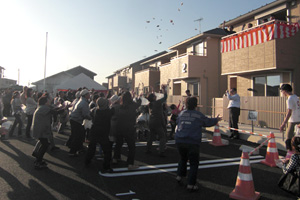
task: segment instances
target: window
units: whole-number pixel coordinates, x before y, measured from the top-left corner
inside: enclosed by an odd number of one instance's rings
[[[199,82],[191,82],[193,83],[188,83],[188,89],[190,90],[191,94],[191,95],[195,96],[199,96]]]
[[[267,82],[266,86],[267,92],[267,96],[280,96],[280,89],[279,91],[280,85],[280,76],[278,75],[274,75],[276,76],[267,76]]]
[[[194,55],[203,56],[207,56],[207,42],[205,41],[203,41],[199,43],[194,45]]]
[[[173,95],[181,95],[181,81],[177,81],[179,82],[174,82],[173,85]]]
[[[280,96],[280,90],[279,92],[280,82],[280,75],[269,75],[271,76],[266,76],[254,77],[253,80],[253,90],[254,88],[253,96]]]
[[[193,86],[193,94],[194,96],[198,96],[199,95],[198,88],[198,83],[194,83]]]

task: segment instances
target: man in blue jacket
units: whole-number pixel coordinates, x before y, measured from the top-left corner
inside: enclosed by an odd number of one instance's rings
[[[182,182],[182,178],[186,176],[187,172],[187,162],[189,159],[190,167],[190,171],[188,177],[188,182],[187,189],[190,191],[194,191],[198,190],[198,186],[196,184],[197,174],[199,162],[199,155],[200,147],[202,136],[202,127],[208,127],[216,125],[222,118],[218,116],[215,118],[208,118],[200,112],[196,110],[197,104],[197,98],[195,97],[188,98],[186,103],[187,107],[187,110],[182,111],[179,115],[177,119],[177,127],[175,139],[180,156],[180,160],[178,164],[177,175],[177,180],[180,184]]]

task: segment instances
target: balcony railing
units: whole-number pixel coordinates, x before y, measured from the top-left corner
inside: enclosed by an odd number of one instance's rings
[[[299,30],[299,23],[290,24],[290,23],[285,22],[277,20],[273,20],[263,24],[229,35],[222,38],[221,43],[221,49],[222,53],[231,51],[252,46],[266,42],[275,39],[279,38],[281,39],[290,37],[295,35]]]

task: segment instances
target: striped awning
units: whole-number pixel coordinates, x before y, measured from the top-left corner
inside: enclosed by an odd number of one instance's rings
[[[299,23],[297,23],[289,25],[285,23],[277,21],[274,21],[273,23],[267,24],[251,29],[247,31],[240,32],[231,36],[223,38],[221,41],[221,51],[222,53],[231,51],[260,44],[271,40],[279,38],[281,39],[290,37],[295,35],[299,30]]]

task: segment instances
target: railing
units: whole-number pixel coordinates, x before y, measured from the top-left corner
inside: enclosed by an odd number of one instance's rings
[[[135,72],[136,74],[139,73],[149,71],[159,71],[159,67],[150,67],[146,69],[145,69]]]
[[[273,20],[269,21],[265,23],[249,28],[247,28],[241,31],[228,35],[225,36],[220,39],[223,39],[234,36],[240,34],[244,32],[247,32],[252,30],[266,25],[273,24],[276,22],[277,23],[284,24],[282,23],[286,24],[290,24],[288,22],[280,20]]]
[[[167,66],[171,64],[171,62],[169,62],[167,63],[162,64],[158,67],[162,67]]]

